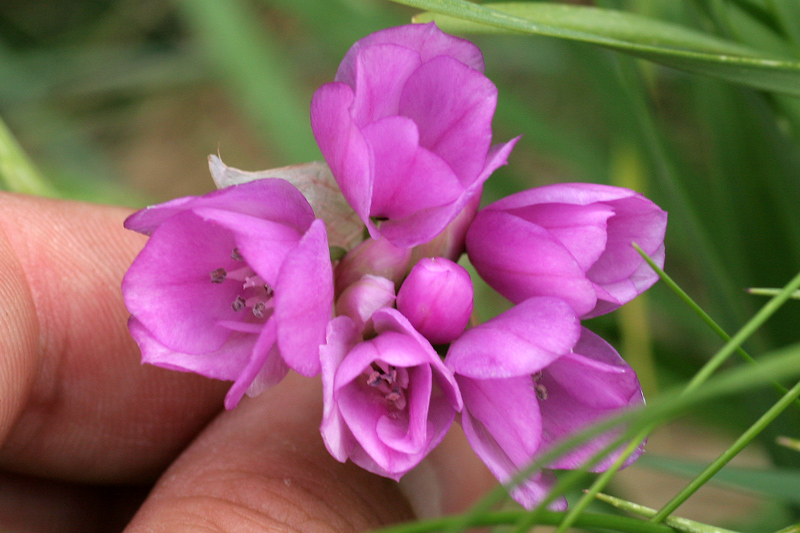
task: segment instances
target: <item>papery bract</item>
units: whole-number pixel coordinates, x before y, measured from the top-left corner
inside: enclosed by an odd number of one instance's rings
[[[491,121],[496,105],[497,89],[483,74],[484,65],[481,53],[472,43],[443,33],[431,22],[426,25],[411,25],[382,30],[359,41],[351,48],[340,65],[335,82],[324,85],[313,96],[311,111],[312,128],[318,144],[345,197],[376,239],[380,234],[397,246],[410,247],[429,241],[445,228],[480,190],[483,183],[498,166],[504,164],[516,140],[491,148]]]
[[[550,298],[530,298],[511,310],[469,331],[451,345],[445,364],[454,369],[464,402],[461,423],[468,441],[490,470],[502,482],[508,482],[556,443],[585,427],[623,409],[643,402],[640,386],[634,372],[607,343],[585,328],[581,328],[566,303]],[[544,499],[554,482],[554,477],[546,470],[536,472],[511,490],[512,497],[525,507],[532,508]],[[577,468],[607,444],[616,435],[612,432],[596,437],[545,467],[556,469]],[[544,351],[538,346],[521,355],[518,336],[527,326],[538,331],[542,337],[549,337],[549,347]],[[498,372],[495,362],[514,355],[525,358],[524,364],[515,364],[510,371]],[[612,453],[591,470],[598,471],[606,468],[615,457]],[[565,509],[567,501],[559,497],[550,506],[555,509]],[[513,313],[520,305],[527,309]],[[633,461],[641,452],[641,448],[629,461]],[[495,356],[486,356],[489,351],[497,352]],[[546,325],[548,315],[551,321],[550,329]]]
[[[235,381],[225,400],[226,408],[233,408],[245,393],[254,394],[282,379],[289,367],[308,377],[319,373],[318,347],[324,342],[325,328],[330,318],[333,300],[332,273],[324,223],[315,219],[312,209],[297,189],[281,179],[262,179],[195,197],[185,197],[139,211],[126,220],[125,227],[151,236],[123,279],[122,288],[126,305],[131,313],[129,327],[142,352],[143,362],[176,370],[195,372],[209,377]]]
[[[335,318],[328,327],[327,342],[320,350],[324,396],[324,408],[321,432],[327,448],[337,460],[344,462],[349,459],[368,471],[397,480],[422,460],[443,438],[463,403],[453,376],[430,345],[396,309],[383,308],[373,313],[372,320],[378,336],[363,342],[354,321],[345,316]]]
[[[423,258],[414,266],[397,294],[397,308],[409,321],[413,327],[434,345],[450,343],[463,332],[469,321],[473,308],[473,291],[471,279],[466,269],[446,258]]]
[[[580,316],[587,318],[606,313],[633,299],[657,281],[658,276],[631,245],[635,242],[662,267],[664,262],[664,238],[668,214],[644,196],[624,188],[593,184],[574,183],[544,186],[517,193],[489,205],[477,215],[467,234],[467,252],[473,265],[486,282],[514,303],[533,296],[556,296],[569,302]]]

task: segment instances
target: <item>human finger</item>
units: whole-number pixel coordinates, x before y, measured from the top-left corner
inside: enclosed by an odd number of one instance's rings
[[[123,274],[146,239],[121,227],[128,209],[0,193],[0,397],[0,467],[14,472],[72,480],[103,482],[139,481],[154,478],[220,408],[226,383],[141,365],[139,353],[126,328],[127,314],[119,287]]]

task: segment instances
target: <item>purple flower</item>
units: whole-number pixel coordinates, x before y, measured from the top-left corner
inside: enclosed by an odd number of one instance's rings
[[[496,477],[502,482],[507,482],[558,441],[620,409],[643,403],[641,389],[634,372],[607,343],[581,326],[569,304],[555,298],[537,297],[525,301],[497,317],[469,330],[452,344],[445,362],[454,371],[464,402],[461,423],[468,441]],[[554,481],[553,475],[546,470],[534,473],[511,491],[513,498],[527,508],[533,508],[546,496]],[[546,466],[555,469],[576,468],[609,443],[614,434],[604,434]],[[609,456],[595,467],[594,471],[605,469],[615,457]],[[562,497],[551,505],[556,509],[565,509],[566,502]]]
[[[317,219],[300,192],[283,179],[262,179],[212,192],[204,196],[181,198],[139,211],[126,220],[125,227],[151,236],[122,281],[125,303],[132,315],[128,325],[142,352],[143,362],[176,370],[195,372],[209,377],[235,381],[225,400],[226,409],[234,407],[245,393],[255,394],[282,379],[290,367],[306,377],[320,373],[319,347],[324,341],[325,327],[330,318],[333,298],[332,273],[324,223]]]
[[[357,42],[347,53],[338,70],[335,82],[324,85],[313,96],[311,111],[312,129],[326,161],[347,200],[375,238],[380,234],[397,246],[408,247],[429,241],[445,228],[481,189],[483,183],[496,168],[504,163],[516,140],[491,148],[491,121],[496,105],[497,89],[483,74],[484,66],[481,52],[472,43],[443,33],[432,23],[392,28],[377,32]],[[379,227],[373,220],[381,220]]]
[[[467,252],[472,263],[483,279],[496,290],[516,304],[532,296],[556,296],[569,302],[581,317],[586,318],[606,313],[633,299],[657,281],[658,277],[631,245],[635,242],[662,267],[664,262],[664,238],[668,214],[643,196],[628,189],[602,185],[574,183],[543,186],[514,194],[488,206],[477,215],[467,234]]]
[[[338,461],[345,462],[348,458],[368,471],[397,480],[422,460],[443,438],[463,403],[453,376],[430,345],[396,309],[384,308],[373,313],[372,320],[377,336],[364,342],[355,323],[346,316],[337,317],[328,325],[327,342],[320,350],[324,399],[324,408],[321,432],[328,450]]]
[[[473,308],[473,291],[471,279],[468,272],[462,267],[446,258],[423,258],[414,266],[397,294],[397,308],[409,321],[413,327],[434,345],[450,343],[463,332],[469,321]]]

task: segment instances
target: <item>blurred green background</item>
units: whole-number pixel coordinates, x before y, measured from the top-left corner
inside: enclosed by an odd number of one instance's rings
[[[320,159],[309,127],[309,102],[315,88],[333,78],[338,63],[351,44],[371,31],[408,22],[416,11],[384,0],[191,0],[172,2],[149,0],[4,0],[0,5],[0,116],[43,176],[65,197],[138,206],[213,189],[205,156],[218,152],[227,164],[250,171]],[[485,188],[486,201],[526,188],[552,182],[581,181],[609,183],[641,190],[670,212],[666,270],[731,334],[766,301],[744,293],[747,287],[781,287],[800,269],[800,106],[798,100],[656,66],[588,45],[541,37],[474,36],[485,53],[488,75],[500,88],[494,131],[497,142],[524,134],[508,165],[495,173]],[[722,344],[662,283],[622,311],[593,321],[590,326],[614,344],[639,372],[646,392],[651,394],[690,377]],[[703,1],[645,0],[599,3],[709,32],[785,57],[800,59],[800,14],[776,0]],[[776,435],[800,436],[800,414],[790,409],[763,436],[758,456],[793,473],[780,496],[773,494],[759,504],[764,512],[751,519],[733,518],[739,527],[756,531],[768,524],[797,518],[800,453],[774,445]],[[693,412],[691,422],[699,432],[677,430],[678,448],[710,447],[702,438],[715,434],[725,446],[778,398],[767,388]],[[747,346],[755,356],[799,340],[800,302],[789,302]],[[485,318],[501,309],[504,304],[483,288],[476,306]]]

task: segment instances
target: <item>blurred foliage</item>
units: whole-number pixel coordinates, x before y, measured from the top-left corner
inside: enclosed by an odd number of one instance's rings
[[[33,164],[25,170],[46,176],[63,197],[135,205],[211,190],[205,155],[218,152],[229,165],[251,171],[320,158],[308,125],[308,108],[313,89],[334,77],[338,62],[352,43],[369,32],[407,22],[419,11],[383,0],[82,0],[5,0],[0,6],[0,116]],[[666,269],[728,333],[733,333],[767,300],[744,293],[746,287],[782,287],[800,268],[800,99],[660,66],[585,43],[540,36],[478,35],[472,37],[485,52],[488,75],[500,88],[494,135],[498,141],[524,134],[507,167],[500,169],[485,188],[486,201],[529,187],[553,182],[586,181],[629,186],[644,192],[671,213]],[[690,377],[721,343],[665,286],[657,285],[634,315],[612,315],[593,320],[590,324],[647,375],[651,391]],[[793,0],[600,0],[574,3],[619,9],[704,32],[771,56],[800,61],[800,4]],[[696,413],[703,422],[736,435],[777,400],[773,390],[765,389],[722,405],[712,404]],[[753,355],[798,341],[800,302],[789,302],[747,345]],[[775,435],[800,436],[800,414],[790,409],[764,432],[762,441],[776,467],[800,468],[800,453],[774,445]],[[489,317],[504,306],[479,287],[477,308]],[[787,498],[780,511],[797,520],[796,499]]]

